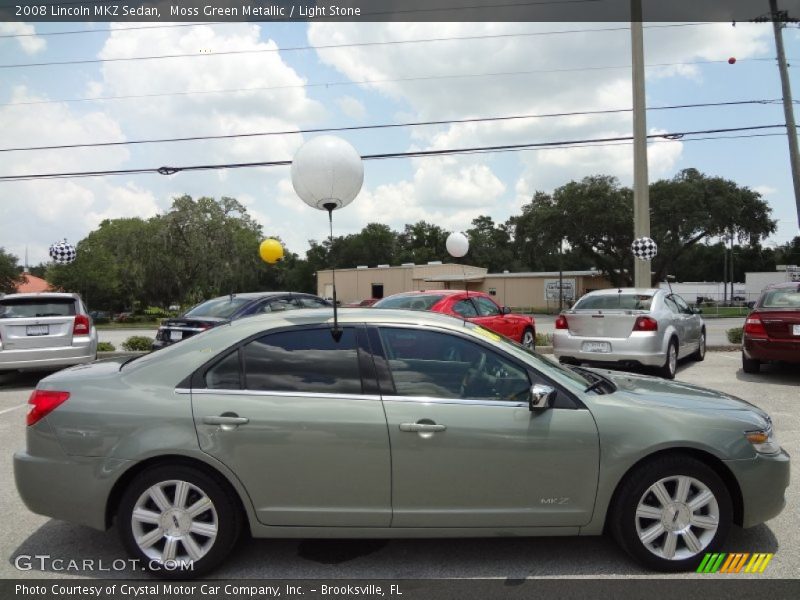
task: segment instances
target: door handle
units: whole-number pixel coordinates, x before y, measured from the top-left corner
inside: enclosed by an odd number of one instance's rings
[[[245,417],[241,417],[232,415],[222,415],[220,416],[207,416],[202,419],[204,424],[211,425],[241,425],[249,423],[249,419]]]
[[[441,432],[446,430],[446,426],[439,424],[411,423],[401,423],[399,426],[400,431],[407,432],[429,433],[430,432]]]

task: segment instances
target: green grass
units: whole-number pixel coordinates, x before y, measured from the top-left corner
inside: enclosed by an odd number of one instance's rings
[[[142,322],[114,322],[96,325],[97,330],[113,330],[136,329],[144,329],[157,328],[160,324],[160,319]]]

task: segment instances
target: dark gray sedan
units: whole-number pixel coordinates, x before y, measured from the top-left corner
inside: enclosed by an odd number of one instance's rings
[[[789,458],[773,437],[771,418],[756,406],[723,393],[651,377],[557,365],[512,341],[472,323],[421,311],[342,309],[337,327],[327,308],[265,314],[235,321],[129,362],[99,362],[66,370],[41,380],[29,402],[27,446],[13,457],[17,489],[30,510],[103,530],[115,523],[127,550],[151,570],[182,577],[206,573],[228,556],[243,529],[264,538],[573,536],[611,533],[636,560],[650,569],[671,571],[695,568],[705,553],[719,549],[732,525],[752,527],[780,513],[789,479]]]

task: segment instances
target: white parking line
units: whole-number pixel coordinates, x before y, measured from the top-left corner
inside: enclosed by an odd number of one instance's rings
[[[5,409],[0,411],[0,415],[16,410],[23,407],[28,406],[27,404],[23,404],[7,409]]]

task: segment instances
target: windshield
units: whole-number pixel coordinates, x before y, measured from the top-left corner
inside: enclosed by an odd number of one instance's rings
[[[36,298],[15,298],[17,299],[0,300],[0,318],[23,318],[57,316],[72,316],[76,314],[75,305],[75,301],[70,298],[57,299],[51,298],[46,299]]]
[[[800,308],[800,285],[796,288],[783,288],[767,291],[764,296],[761,306],[765,308]]]
[[[653,296],[644,294],[617,293],[617,294],[587,295],[580,299],[573,308],[573,310],[621,309],[628,310],[650,310]]]
[[[404,295],[392,296],[381,300],[375,303],[372,307],[379,308],[409,309],[414,310],[430,310],[430,308],[444,298],[444,295],[429,294],[423,295],[412,294],[414,295]]]
[[[505,337],[472,322],[466,321],[464,323],[466,328],[480,335],[505,346],[505,349],[518,354],[523,352],[527,359],[533,359],[537,364],[541,368],[545,371],[556,371],[561,375],[584,387],[594,380],[585,377],[578,372],[564,367],[556,362],[552,361],[509,338]]]
[[[238,311],[243,306],[251,301],[251,299],[241,298],[234,296],[225,296],[227,297],[218,298],[206,301],[193,308],[184,315],[186,317],[205,317],[228,318]]]

